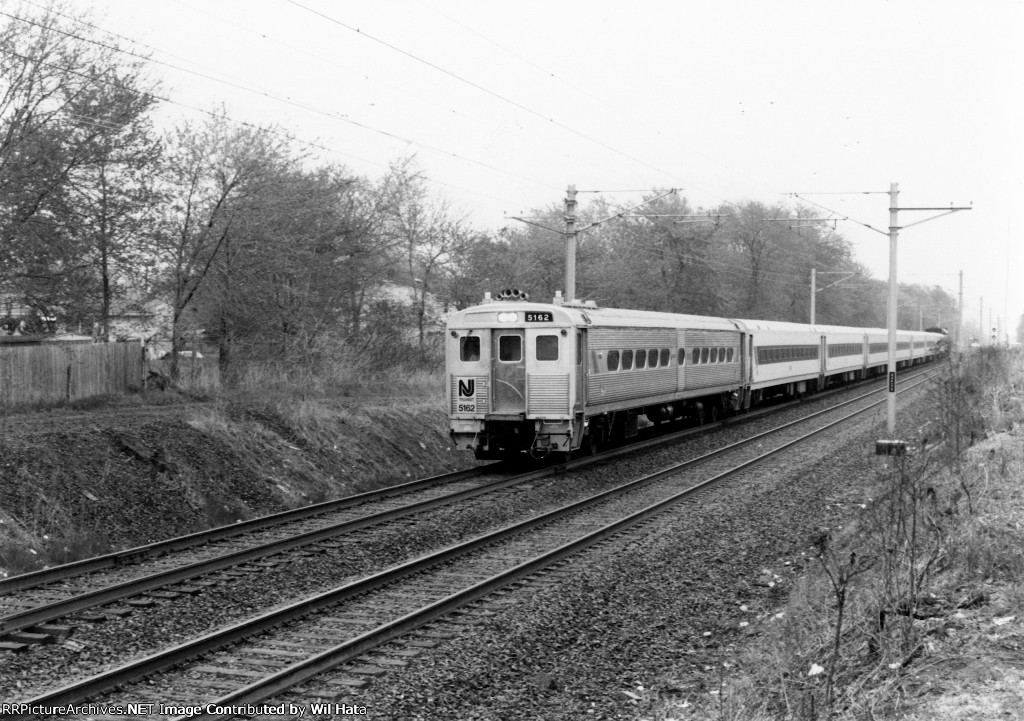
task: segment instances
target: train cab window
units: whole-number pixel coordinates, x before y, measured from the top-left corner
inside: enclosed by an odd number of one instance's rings
[[[517,362],[522,360],[522,337],[515,335],[499,336],[499,360],[503,362]]]
[[[734,349],[730,347],[727,351],[727,362],[733,362],[734,356]]]
[[[480,337],[476,336],[465,336],[460,338],[460,360],[463,362],[475,362],[480,360]]]
[[[718,348],[716,347],[710,349],[710,363],[718,363]]]
[[[670,365],[671,355],[669,348],[663,348],[660,352],[660,364],[662,367],[666,367]],[[680,354],[680,359],[684,358],[684,354]]]
[[[609,350],[607,356],[608,371],[617,371],[619,367],[620,354],[618,350]]]
[[[633,350],[623,350],[621,356],[621,366],[622,370],[630,370],[633,366]]]
[[[635,352],[635,368],[640,369],[646,367],[647,363],[647,353],[645,349],[640,349]]]
[[[694,348],[692,351],[691,364],[698,364],[700,361],[700,349]]]
[[[700,361],[702,364],[706,364],[709,362],[710,352],[709,348],[706,347],[701,349],[701,357]]]
[[[558,336],[554,335],[541,335],[536,337],[536,350],[535,355],[537,361],[557,361],[559,353],[558,344]]]

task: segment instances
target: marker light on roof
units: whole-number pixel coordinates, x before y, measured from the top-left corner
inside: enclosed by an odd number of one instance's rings
[[[497,321],[503,323],[515,323],[518,319],[517,313],[513,312],[501,312],[497,314]]]

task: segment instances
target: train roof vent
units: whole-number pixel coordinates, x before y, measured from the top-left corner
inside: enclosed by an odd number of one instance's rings
[[[530,295],[524,291],[520,291],[519,289],[503,289],[498,295],[498,300],[503,301],[527,301]]]

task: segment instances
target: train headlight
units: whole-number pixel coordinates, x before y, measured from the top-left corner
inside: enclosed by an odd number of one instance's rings
[[[514,312],[499,312],[497,315],[497,321],[501,323],[512,323],[517,322],[518,318],[518,314]]]

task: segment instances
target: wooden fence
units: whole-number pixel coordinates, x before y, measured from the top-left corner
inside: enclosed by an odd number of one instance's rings
[[[80,399],[98,395],[123,393],[141,388],[146,370],[141,345],[136,342],[101,344],[48,344],[26,347],[0,347],[0,406],[14,406],[24,404],[47,403]]]

